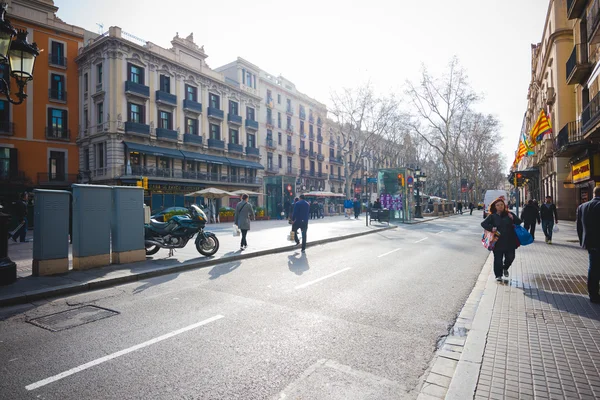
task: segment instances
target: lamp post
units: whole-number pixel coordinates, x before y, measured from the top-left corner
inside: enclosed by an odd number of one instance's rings
[[[419,167],[418,166],[415,170],[415,180],[414,185],[417,192],[417,201],[415,214],[415,218],[423,218],[422,216],[421,203],[420,190],[422,186],[426,181],[427,176],[423,173],[421,171]]]
[[[0,94],[4,94],[8,102],[16,105],[21,104],[27,97],[25,90],[27,83],[33,79],[33,74],[35,59],[40,54],[36,44],[27,42],[28,31],[24,30],[17,31],[5,17],[8,5],[3,1],[0,5],[0,64],[7,64],[9,68],[9,76],[0,78]],[[0,211],[0,285],[13,283],[17,277],[16,265],[8,256],[8,242],[9,238],[8,227],[11,216]],[[12,100],[9,81],[12,75],[19,90],[15,94],[17,100]]]

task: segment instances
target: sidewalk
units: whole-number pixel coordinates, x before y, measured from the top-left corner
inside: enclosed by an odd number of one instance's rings
[[[590,303],[587,292],[587,252],[579,248],[574,223],[560,222],[560,233],[555,234],[552,245],[545,245],[542,232],[537,232],[535,244],[517,249],[517,257],[510,271],[510,281],[500,284],[495,281],[491,271],[493,256],[489,258],[480,278],[449,336],[441,346],[420,395],[420,399],[519,399],[600,399],[600,305]]]
[[[32,253],[33,243],[9,243],[9,256],[17,265],[19,278],[16,283],[6,286],[0,286],[0,306],[32,301],[37,299],[99,288],[171,273],[175,273],[190,269],[295,249],[287,239],[291,227],[286,220],[275,221],[253,221],[247,239],[250,246],[243,253],[239,251],[240,237],[233,237],[232,223],[207,225],[207,230],[216,234],[220,243],[220,249],[214,257],[202,257],[197,251],[193,240],[183,249],[177,249],[173,257],[168,257],[168,250],[163,249],[145,261],[131,264],[114,265],[82,271],[73,271],[71,265],[69,273],[53,276],[35,277],[31,275]],[[342,216],[309,221],[308,237],[308,247],[332,241],[342,240],[383,230],[396,228],[392,225],[374,223],[367,227],[363,216],[362,220],[347,219]]]

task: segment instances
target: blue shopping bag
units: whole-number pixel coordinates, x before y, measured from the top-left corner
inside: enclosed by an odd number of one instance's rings
[[[514,227],[515,231],[516,234],[520,244],[524,246],[531,244],[534,240],[531,234],[523,227],[519,225],[515,225]]]

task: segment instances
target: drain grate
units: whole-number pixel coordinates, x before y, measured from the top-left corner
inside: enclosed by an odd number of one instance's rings
[[[27,322],[47,330],[54,332],[62,331],[68,329],[110,317],[120,314],[118,313],[120,312],[96,306],[88,305],[84,306],[32,319]]]

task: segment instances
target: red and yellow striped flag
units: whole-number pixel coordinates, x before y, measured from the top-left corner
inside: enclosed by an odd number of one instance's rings
[[[542,109],[535,124],[532,129],[530,133],[530,141],[531,147],[535,146],[539,142],[540,142],[545,134],[552,133],[552,129],[550,121],[547,117],[545,111]]]

